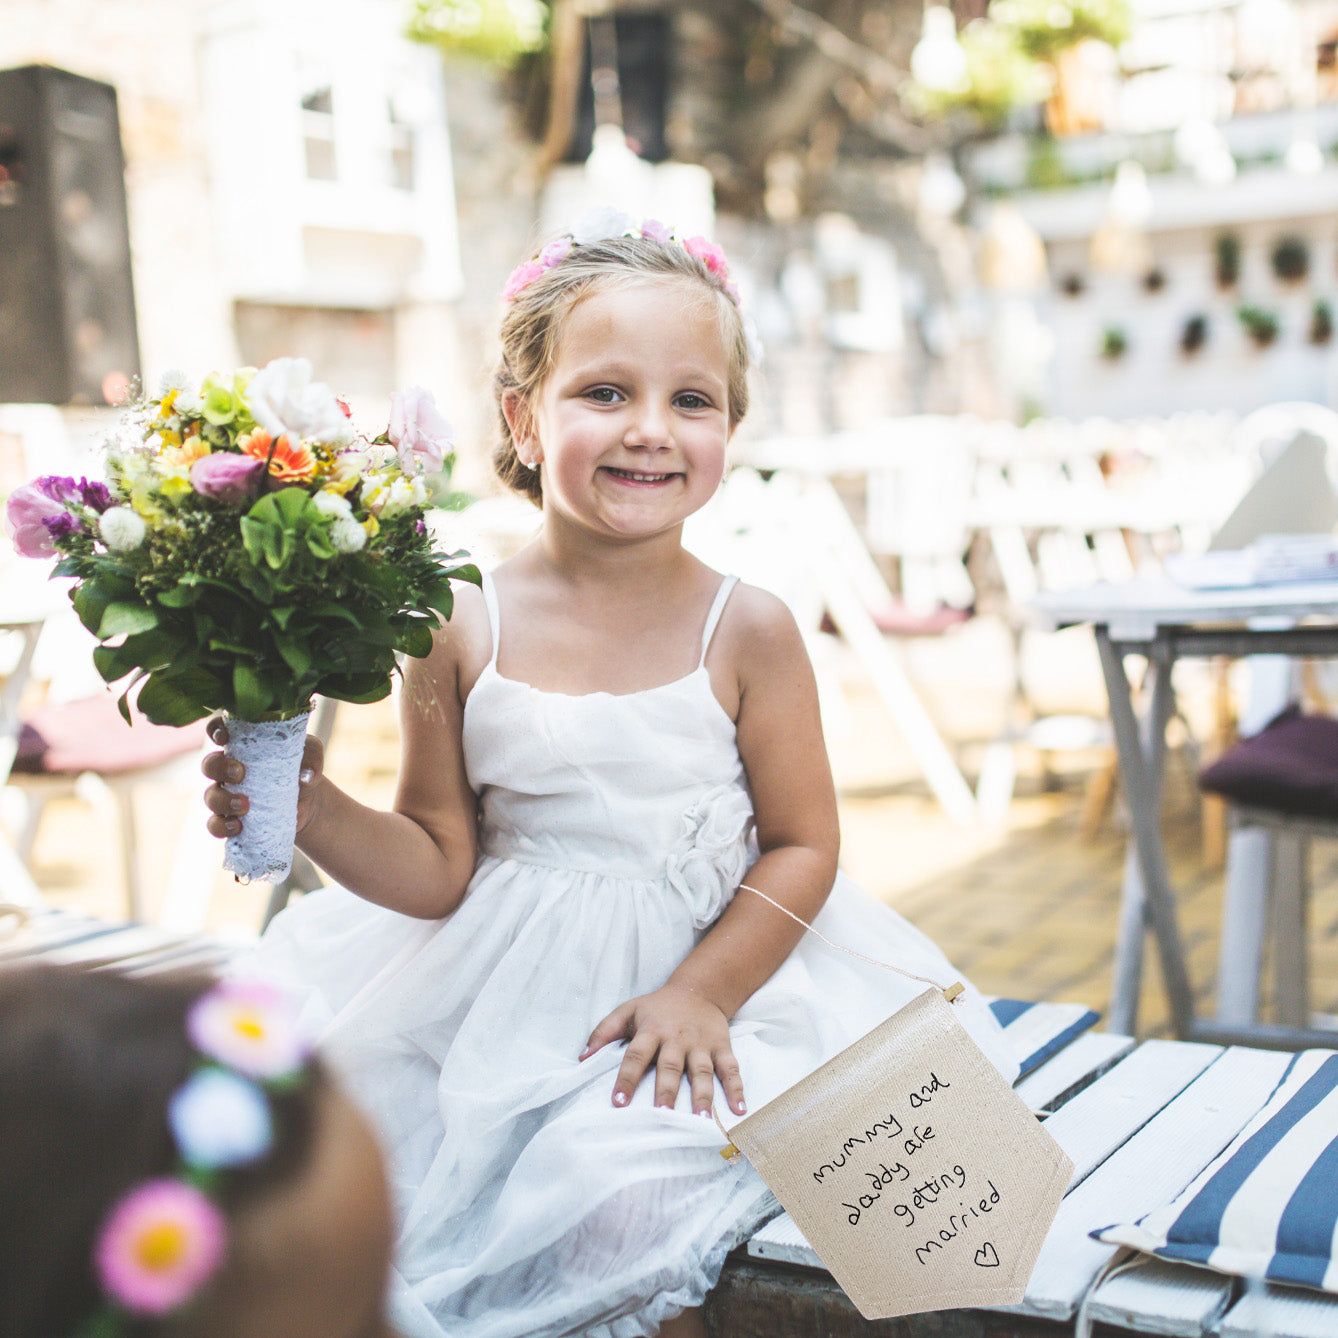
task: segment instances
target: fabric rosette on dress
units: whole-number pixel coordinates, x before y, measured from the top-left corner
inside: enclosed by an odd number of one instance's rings
[[[727,907],[748,867],[748,838],[753,822],[752,802],[746,791],[737,785],[723,784],[706,791],[683,815],[680,839],[666,861],[665,874],[668,883],[679,893],[689,908],[695,929],[707,929]]]

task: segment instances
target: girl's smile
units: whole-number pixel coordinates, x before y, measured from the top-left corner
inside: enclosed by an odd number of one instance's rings
[[[711,499],[723,475],[726,449],[732,429],[728,397],[729,362],[722,327],[711,297],[694,285],[661,280],[595,293],[575,304],[563,322],[551,371],[528,406],[513,404],[513,428],[523,458],[534,461],[542,470],[544,509],[550,525],[568,526],[606,538],[639,539],[677,531],[685,519]]]

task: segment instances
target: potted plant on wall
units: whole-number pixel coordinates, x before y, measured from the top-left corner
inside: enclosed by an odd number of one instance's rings
[[[1309,267],[1309,254],[1307,245],[1301,238],[1294,236],[1282,237],[1274,246],[1270,256],[1270,262],[1275,278],[1286,283],[1295,283],[1305,278]]]
[[[1264,308],[1250,304],[1243,304],[1237,308],[1236,315],[1242,326],[1255,345],[1262,348],[1272,344],[1277,338],[1280,332],[1280,323],[1276,314]]]
[[[1216,238],[1214,244],[1214,277],[1219,288],[1225,289],[1233,287],[1238,282],[1240,271],[1240,243],[1236,234],[1224,233]]]
[[[1187,318],[1181,332],[1179,342],[1182,353],[1187,356],[1192,356],[1206,345],[1208,334],[1208,322],[1206,316],[1201,313],[1196,313]]]
[[[1316,345],[1328,344],[1333,337],[1333,316],[1331,304],[1325,299],[1317,298],[1312,305],[1308,337],[1310,343]]]
[[[1107,361],[1117,361],[1126,353],[1128,346],[1128,336],[1122,327],[1115,325],[1110,325],[1103,330],[1099,349],[1100,356]]]

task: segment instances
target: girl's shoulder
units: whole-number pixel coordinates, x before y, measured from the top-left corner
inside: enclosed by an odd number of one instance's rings
[[[481,587],[470,582],[460,582],[453,585],[453,604],[451,616],[438,630],[433,657],[441,671],[454,679],[462,703],[492,656],[492,632],[487,606]]]
[[[764,588],[739,580],[734,586],[724,609],[713,643],[712,652],[734,667],[741,682],[773,670],[782,672],[798,658],[807,663],[808,653],[796,619],[784,600]]]
[[[798,626],[789,606],[780,597],[765,589],[739,579],[735,584],[730,594],[721,624],[722,634],[744,637],[756,636],[771,637],[792,633],[798,636]]]

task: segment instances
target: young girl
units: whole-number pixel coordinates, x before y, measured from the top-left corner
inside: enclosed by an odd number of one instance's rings
[[[364,1119],[303,1046],[280,999],[197,975],[140,979],[47,965],[7,969],[0,976],[0,1331],[10,1338],[389,1338],[383,1303],[393,1234],[388,1189],[379,1152]]]
[[[924,988],[833,951],[741,883],[749,884],[838,942],[948,984],[957,974],[926,938],[837,875],[837,813],[809,662],[797,626],[779,599],[710,570],[681,546],[682,524],[721,484],[729,440],[747,408],[747,343],[719,249],[648,223],[633,235],[553,243],[511,277],[496,390],[502,428],[499,473],[543,508],[540,537],[461,596],[429,659],[409,662],[402,696],[403,764],[394,812],[369,811],[322,776],[318,746],[309,743],[297,844],[344,887],[311,894],[278,919],[260,947],[259,967],[311,985],[327,1052],[381,1121],[401,1213],[391,1316],[413,1338],[702,1333],[699,1308],[729,1251],[778,1208],[747,1163],[725,1164],[710,1108],[738,1116],[768,1101]],[[215,836],[236,832],[247,801],[216,784],[207,793]],[[1015,1072],[986,1008],[962,1012],[1002,1068]],[[205,771],[218,782],[241,780],[240,768],[212,754]]]

